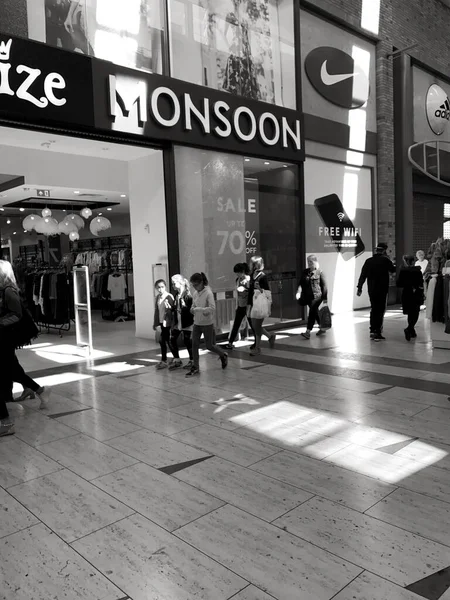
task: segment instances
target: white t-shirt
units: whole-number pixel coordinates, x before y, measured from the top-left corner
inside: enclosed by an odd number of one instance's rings
[[[125,300],[126,296],[126,287],[125,278],[123,274],[117,275],[110,275],[108,279],[108,290],[110,293],[110,299],[113,301]]]
[[[428,261],[429,260],[425,259],[421,261],[417,260],[415,264],[415,266],[419,266],[421,269],[423,275],[428,265]]]

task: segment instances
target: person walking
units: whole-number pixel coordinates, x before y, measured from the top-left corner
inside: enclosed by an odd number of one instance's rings
[[[181,334],[183,335],[183,341],[189,355],[189,362],[183,368],[190,370],[193,365],[192,340],[192,334],[194,318],[191,311],[193,300],[189,287],[189,283],[187,279],[178,273],[171,278],[172,286],[175,292],[173,314],[174,312],[173,326],[171,332],[171,347],[174,359],[168,369],[175,370],[184,366],[179,355],[178,340]]]
[[[296,296],[297,299],[301,305],[309,307],[309,312],[306,331],[301,334],[304,338],[309,340],[311,335],[316,320],[319,326],[319,330],[316,335],[321,336],[327,332],[320,327],[319,308],[322,303],[326,305],[328,301],[328,289],[324,275],[320,268],[318,260],[315,255],[310,255],[307,259],[308,266],[303,272],[301,276]]]
[[[193,365],[186,375],[189,378],[200,374],[199,361],[199,348],[202,335],[204,336],[206,349],[218,355],[224,370],[228,365],[228,354],[215,344],[215,337],[214,324],[216,307],[213,293],[208,284],[208,279],[204,273],[196,273],[191,276],[190,281],[195,291],[193,295],[193,302],[191,310],[194,317],[193,333],[192,337]]]
[[[389,289],[389,273],[395,273],[396,269],[394,265],[387,255],[387,248],[386,244],[378,244],[375,250],[375,255],[366,260],[362,268],[357,287],[357,295],[361,296],[364,284],[367,280],[368,291],[371,305],[370,320],[370,339],[376,341],[384,340],[386,338],[382,334],[384,317]]]
[[[247,315],[248,295],[250,283],[250,275],[249,277],[250,270],[247,263],[237,263],[234,267],[234,272],[237,276],[236,281],[237,304],[236,308],[234,321],[232,330],[230,334],[228,342],[225,346],[226,349],[233,350],[234,346],[234,342],[237,337],[243,321]]]
[[[11,419],[6,404],[13,401],[13,372],[15,353],[14,326],[18,324],[22,317],[22,307],[19,292],[12,267],[10,263],[6,261],[0,260],[0,363],[1,367],[0,380],[0,437],[15,434],[14,424]]]
[[[156,297],[155,303],[154,322],[153,329],[159,333],[159,341],[161,349],[161,360],[157,366],[158,370],[164,369],[168,367],[167,356],[167,348],[172,352],[170,338],[173,319],[174,298],[167,290],[166,282],[162,279],[155,282],[155,288],[158,293]]]
[[[250,314],[250,325],[254,333],[255,338],[255,342],[250,348],[250,356],[256,356],[261,354],[261,339],[263,334],[268,338],[270,347],[274,349],[276,338],[276,333],[270,334],[263,326],[264,318],[256,318],[251,316],[255,295],[255,291],[264,292],[270,292],[270,289],[267,277],[264,272],[264,263],[263,258],[259,256],[251,257],[250,266],[251,274],[250,278],[248,296],[248,310]]]
[[[403,258],[404,264],[401,269],[397,281],[397,287],[402,288],[402,302],[403,314],[407,315],[408,326],[404,331],[405,337],[407,341],[417,337],[415,327],[419,317],[420,309],[424,299],[424,281],[421,266],[415,266],[415,257],[411,255],[405,255]]]

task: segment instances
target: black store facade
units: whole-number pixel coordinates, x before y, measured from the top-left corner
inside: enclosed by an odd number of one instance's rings
[[[10,35],[0,33],[0,151],[5,179],[0,195],[2,238],[9,233],[5,220],[19,222],[32,211],[26,201],[13,201],[13,184],[27,191],[27,201],[37,193],[37,187],[46,185],[50,194],[47,204],[51,209],[53,190],[71,189],[75,195],[85,190],[112,190],[128,202],[133,260],[133,288],[137,336],[152,337],[153,278],[163,274],[206,272],[217,299],[217,332],[228,332],[233,315],[234,265],[260,253],[265,259],[274,294],[273,323],[301,317],[294,298],[297,279],[304,263],[305,245],[302,191],[304,150],[300,84],[295,84],[296,101],[288,108],[264,101],[264,96],[249,98],[114,63]],[[38,136],[35,147],[22,154],[21,141],[27,131]],[[113,223],[120,200],[103,209]],[[76,152],[64,147],[69,137],[75,140]],[[97,146],[100,158],[94,157],[86,141]],[[56,151],[60,147],[64,160],[60,166]],[[74,198],[75,211],[80,209],[79,198]],[[39,180],[39,168],[45,170],[45,178]],[[116,150],[121,145],[120,157]]]

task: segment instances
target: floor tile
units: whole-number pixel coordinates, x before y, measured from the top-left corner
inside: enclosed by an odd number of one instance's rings
[[[125,401],[138,402],[149,406],[153,406],[157,408],[165,408],[170,409],[184,404],[188,404],[192,402],[192,398],[187,396],[183,396],[177,393],[178,386],[167,389],[160,389],[146,386],[127,395],[126,396],[122,395],[122,399]]]
[[[61,469],[60,465],[37,450],[24,443],[17,436],[13,436],[0,441],[0,485],[5,488],[25,482],[41,476],[55,472]]]
[[[71,470],[85,479],[90,480],[126,467],[136,463],[137,460],[126,455],[105,444],[83,434],[78,434],[66,439],[42,445],[38,449],[47,456],[53,459],[61,465]]]
[[[389,582],[382,578],[365,571],[352,582],[332,600],[419,600],[418,596],[406,590],[399,586]]]
[[[115,413],[117,417],[149,430],[167,435],[172,435],[187,430],[200,424],[200,422],[185,416],[180,415],[172,410],[168,409],[160,409],[152,406],[140,405],[131,410],[127,410]]]
[[[252,585],[250,585],[242,591],[235,595],[231,600],[273,600],[274,597],[269,595]]]
[[[62,423],[55,419],[51,419],[41,413],[29,410],[18,414],[16,413],[14,417],[15,422],[16,436],[23,441],[32,446],[36,446],[53,441],[66,438],[76,434],[76,430]]]
[[[189,600],[194,598],[200,600],[227,600],[246,586],[247,582],[224,567],[140,515],[135,515],[127,519],[108,527],[73,544],[74,549],[102,572],[108,573],[108,577],[134,600]]]
[[[357,473],[304,456],[290,452],[283,451],[252,466],[251,469],[300,488],[312,494],[316,494],[360,511],[365,511],[393,491],[395,487]]]
[[[230,430],[236,429],[239,425],[234,423],[231,418],[239,413],[229,406],[225,407],[215,405],[208,402],[193,402],[191,403],[176,407],[172,409],[174,412],[201,422],[214,425]]]
[[[281,600],[329,600],[340,590],[361,572],[361,569],[324,551],[232,506],[226,506],[176,531],[176,535],[214,559],[244,577],[257,587]]]
[[[407,418],[378,411],[366,416],[359,418],[359,422],[372,427],[382,428],[387,431],[401,433],[407,436],[414,437],[419,437],[426,440],[435,441],[439,443],[446,443],[450,440],[448,435],[449,425],[444,422],[430,421],[415,417]]]
[[[370,509],[366,514],[411,532],[445,545],[450,546],[450,504],[405,489],[397,489],[396,491]]]
[[[38,397],[32,400],[27,400],[22,403],[25,409],[40,410],[41,414],[48,416],[60,413],[86,409],[90,408],[85,405],[72,399],[67,398],[51,391],[48,402],[43,409],[40,409],[41,400]]]
[[[136,425],[124,420],[97,410],[92,410],[59,418],[58,422],[66,425],[99,441],[106,441],[122,435],[131,433],[140,429],[139,425]]]
[[[427,466],[419,469],[414,473],[409,475],[405,475],[401,480],[398,485],[406,489],[417,492],[436,499],[448,502],[450,495],[450,472],[432,466]]]
[[[0,539],[27,528],[38,523],[38,519],[27,510],[7,492],[0,487]]]
[[[292,508],[309,499],[312,495],[299,489],[266,476],[216,457],[209,460],[174,474],[177,478],[209,493],[264,520],[271,521]]]
[[[450,470],[450,445],[443,444],[439,444],[435,442],[426,441],[417,439],[413,441],[407,446],[396,452],[396,455],[414,460],[428,466],[430,465],[447,470]]]
[[[433,405],[437,406],[448,407],[449,403],[446,395],[437,393],[427,392],[412,388],[405,388],[400,386],[396,386],[378,395],[379,398],[406,399],[410,399],[424,402],[428,405]]]
[[[124,593],[115,586],[57,536],[43,525],[38,525],[0,540],[0,600],[48,600],[52,599],[77,600],[118,600],[124,598]]]
[[[443,408],[434,406],[426,408],[419,413],[414,416],[412,420],[420,420],[435,421],[441,423],[445,423],[450,426],[450,402],[448,402],[448,408]]]
[[[19,501],[49,527],[66,541],[70,542],[127,516],[134,512],[90,483],[67,470],[63,470],[8,489],[11,495]]]
[[[141,430],[134,433],[114,439],[108,442],[109,445],[130,456],[157,468],[160,468],[186,461],[198,459],[209,455],[209,453],[204,452],[165,436],[146,430]]]
[[[167,371],[157,371],[156,368],[150,368],[144,373],[140,373],[127,379],[129,382],[133,382],[141,386],[148,386],[152,388],[166,390],[175,389],[181,382],[174,377],[173,374]]]
[[[224,502],[183,482],[143,463],[135,465],[97,479],[92,483],[101,489],[165,529],[172,531],[213,510],[223,505]]]
[[[406,586],[421,578],[450,565],[450,548],[415,535],[371,517],[359,513],[322,498],[315,497],[274,522],[279,527],[361,567],[402,586]]]
[[[245,436],[216,427],[204,424],[172,436],[172,438],[209,453],[220,457],[242,466],[247,466],[267,457],[279,452],[279,448],[273,445],[264,443]]]

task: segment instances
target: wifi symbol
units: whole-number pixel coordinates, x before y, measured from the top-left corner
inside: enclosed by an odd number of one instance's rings
[[[340,212],[336,214],[338,215],[337,216],[340,221],[341,223],[345,217],[345,214],[341,212]]]

